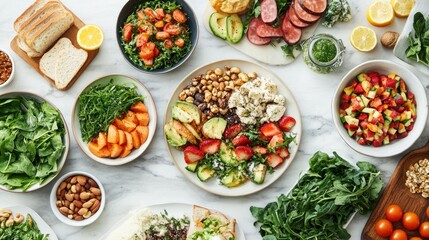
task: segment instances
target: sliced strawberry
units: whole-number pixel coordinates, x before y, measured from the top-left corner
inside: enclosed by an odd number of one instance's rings
[[[254,153],[251,147],[247,146],[238,146],[235,150],[236,155],[238,160],[249,160],[254,154]]]
[[[268,142],[271,140],[271,137],[266,136],[261,132],[260,131],[260,136],[259,137],[264,140]]]
[[[188,164],[196,162],[204,158],[204,152],[200,150],[197,146],[191,145],[187,147],[186,147],[184,151],[184,158],[186,163]]]
[[[221,142],[221,140],[215,139],[206,139],[199,143],[200,150],[204,152],[204,153],[213,154],[218,152],[220,148]]]
[[[255,146],[254,148],[253,146],[253,150],[255,154],[264,155],[267,153],[268,149],[264,147],[259,146]]]
[[[284,140],[283,135],[281,132],[280,134],[273,136],[269,143],[270,147],[274,148],[279,145],[283,143]]]
[[[281,164],[282,164],[284,160],[283,159],[283,158],[279,156],[280,155],[274,153],[270,153],[267,157],[267,162],[271,167],[275,168]]]
[[[265,123],[260,129],[260,130],[264,136],[268,137],[272,137],[273,136],[281,133],[281,131],[274,123],[270,122],[269,123]]]
[[[278,124],[281,130],[288,132],[295,126],[296,122],[296,121],[293,117],[289,116],[282,116],[278,122]]]
[[[241,124],[237,123],[239,124],[235,124],[227,128],[226,129],[224,133],[224,138],[227,139],[231,139],[235,137],[240,133],[242,129],[241,128]]]
[[[242,146],[250,144],[251,142],[248,137],[247,137],[244,135],[240,135],[236,137],[232,140],[232,144],[235,146]]]
[[[277,149],[277,151],[276,151],[278,155],[284,159],[288,157],[289,157],[289,152],[287,147],[284,147]]]

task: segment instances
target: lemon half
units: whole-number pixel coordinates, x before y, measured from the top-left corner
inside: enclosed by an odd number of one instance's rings
[[[98,49],[101,45],[104,39],[104,36],[102,31],[98,26],[94,25],[86,25],[80,29],[79,30],[77,34],[77,41],[80,47],[86,50],[94,50]]]
[[[353,47],[360,51],[365,52],[367,52],[373,50],[377,44],[377,40],[376,33],[370,28],[363,26],[358,26],[352,30],[352,32],[350,36],[350,41]]]
[[[392,23],[394,19],[394,13],[393,8],[391,4],[388,0],[377,0],[374,2],[368,7],[367,12],[367,19],[369,23],[375,26],[379,27],[383,27],[388,25]]]
[[[396,16],[401,17],[408,17],[414,5],[414,0],[391,0],[391,4],[395,13]]]

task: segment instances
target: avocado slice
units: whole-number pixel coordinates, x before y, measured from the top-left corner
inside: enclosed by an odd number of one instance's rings
[[[220,38],[225,40],[227,37],[227,15],[216,12],[215,12],[211,14],[209,20],[209,24],[210,28],[214,35]]]
[[[188,164],[185,168],[189,171],[195,173],[198,165],[198,162],[196,162]]]
[[[177,101],[174,105],[172,109],[172,117],[177,120],[178,120],[183,123],[189,123],[193,121],[197,124],[201,123],[200,122],[200,116],[198,108],[194,105],[190,103],[187,102]]]
[[[215,118],[212,118],[206,122],[204,124],[202,128],[202,132],[207,138],[216,139],[222,139],[223,133],[225,130],[227,123],[227,122],[225,119],[221,118],[213,117]]]
[[[260,163],[258,165],[254,167],[252,171],[253,175],[251,179],[252,181],[253,182],[257,184],[261,184],[264,182],[266,174],[267,168],[266,164]]]
[[[238,164],[238,160],[237,160],[235,152],[231,149],[229,149],[227,145],[223,142],[222,142],[220,146],[220,148],[219,155],[222,161],[223,162],[228,166],[234,166]]]
[[[197,176],[200,180],[204,182],[208,180],[214,176],[215,175],[215,171],[214,170],[209,168],[209,167],[205,165],[202,165],[198,167],[197,172]]]
[[[226,21],[227,29],[227,39],[229,42],[234,44],[239,42],[242,38],[243,36],[244,28],[240,17],[236,14],[231,14],[233,15],[228,16]]]
[[[247,178],[239,171],[238,170],[235,170],[231,171],[227,174],[221,178],[220,182],[227,187],[230,188],[239,186],[246,182]]]
[[[187,139],[179,134],[173,127],[172,122],[168,122],[164,127],[164,132],[166,136],[167,140],[167,141],[171,146],[175,147],[184,145],[187,141]]]

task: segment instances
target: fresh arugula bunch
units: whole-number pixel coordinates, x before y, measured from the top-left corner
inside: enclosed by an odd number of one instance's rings
[[[357,162],[358,169],[354,167],[335,153],[333,158],[322,152],[317,152],[310,160],[310,169],[298,182],[288,195],[281,195],[277,200],[262,208],[251,206],[250,211],[256,219],[256,223],[261,223],[260,232],[264,240],[291,239],[328,239],[332,240],[341,239],[349,239],[351,235],[343,228],[353,212],[365,214],[372,209],[382,187],[383,183],[380,177],[380,173],[375,166],[367,162]]]
[[[410,32],[408,37],[409,45],[405,52],[407,57],[423,64],[429,67],[429,18],[427,15],[425,19],[425,17],[421,12],[417,12],[414,16],[413,26],[414,34]]]
[[[59,112],[45,101],[40,103],[32,99],[23,97],[0,99],[0,184],[7,186],[10,189],[21,189],[24,191],[36,183],[41,183],[55,174],[58,170],[58,162],[64,152],[65,148],[63,140],[65,134],[65,130],[62,119]]]
[[[42,234],[39,229],[36,223],[32,218],[30,214],[27,214],[26,219],[26,221],[22,223],[16,223],[9,227],[5,227],[7,226],[0,227],[0,239],[8,239],[37,240],[48,240],[49,238],[49,234]]]

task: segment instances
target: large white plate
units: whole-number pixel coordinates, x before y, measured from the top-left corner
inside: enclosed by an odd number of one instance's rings
[[[295,58],[285,56],[281,48],[283,46],[286,44],[283,40],[279,42],[271,41],[273,42],[267,45],[259,46],[253,44],[248,41],[246,35],[244,35],[241,41],[235,44],[230,43],[226,40],[225,42],[245,54],[261,62],[271,65],[286,65],[293,62],[296,58],[300,55],[301,51],[294,50],[294,54]],[[210,28],[209,24],[209,20],[210,16],[215,10],[208,4],[202,16],[203,18],[203,23],[207,31],[214,36]],[[307,39],[312,36],[318,25],[319,20],[312,25],[304,29],[303,28],[301,40]]]
[[[426,17],[429,13],[429,1],[425,0],[419,0],[415,1],[415,5],[410,14],[405,25],[396,45],[393,51],[394,55],[403,61],[413,66],[425,74],[429,75],[429,67],[428,67],[421,63],[419,63],[411,59],[407,58],[405,52],[409,45],[408,38],[409,33],[414,31],[413,30],[414,15],[416,12],[420,12]]]
[[[188,216],[192,220],[193,205],[189,204],[181,203],[168,203],[164,204],[160,204],[147,206],[140,208],[149,208],[154,214],[159,213],[163,213],[165,209],[169,216],[178,217]],[[99,239],[107,239],[107,237],[116,232],[120,232],[125,226],[123,225],[128,223],[125,222],[132,216],[132,212],[131,212],[117,223],[123,223],[116,228],[114,228],[101,238]],[[245,236],[243,232],[238,223],[236,223],[236,240],[245,240]],[[228,218],[232,218],[226,214],[225,214]],[[136,211],[138,210],[133,210]]]
[[[58,239],[55,233],[47,223],[32,209],[28,207],[24,206],[13,206],[11,207],[6,207],[5,209],[11,210],[14,216],[18,213],[22,215],[26,218],[26,214],[30,214],[34,221],[36,222],[39,229],[42,234],[49,234],[49,240],[58,240]]]
[[[218,195],[229,196],[241,196],[251,194],[261,190],[267,187],[279,178],[283,174],[295,157],[297,153],[301,137],[302,127],[301,116],[299,108],[292,93],[283,82],[282,79],[272,72],[265,68],[257,64],[243,60],[231,59],[210,63],[195,70],[185,77],[174,91],[169,101],[165,114],[164,125],[172,118],[171,111],[173,105],[178,99],[179,93],[190,83],[192,78],[198,75],[203,74],[209,70],[213,70],[218,67],[223,68],[224,66],[239,67],[242,72],[256,72],[260,76],[271,79],[273,81],[277,84],[279,94],[285,95],[286,101],[287,109],[285,114],[289,115],[295,118],[296,122],[293,132],[297,134],[296,139],[296,144],[291,143],[290,152],[290,157],[271,174],[267,174],[264,183],[259,185],[249,181],[241,186],[233,188],[228,188],[217,183],[216,179],[212,179],[207,182],[200,181],[195,173],[191,173],[185,169],[186,165],[183,155],[183,152],[176,149],[168,144],[164,136],[165,143],[166,143],[170,154],[179,170],[194,184],[207,191]]]

